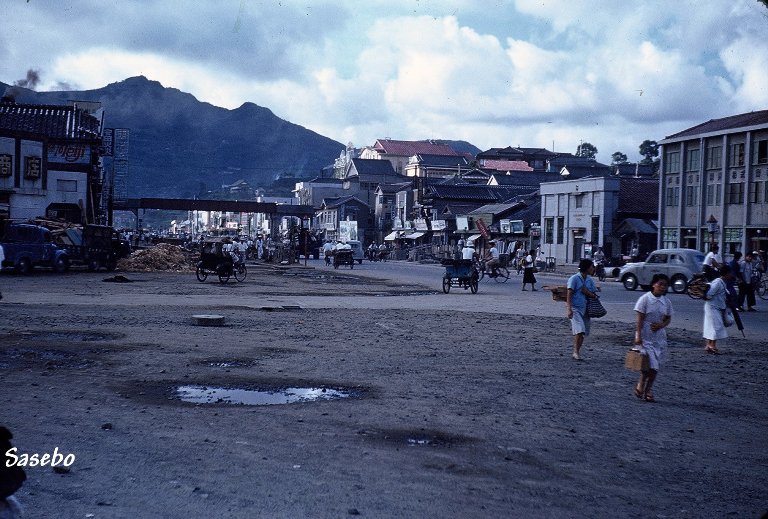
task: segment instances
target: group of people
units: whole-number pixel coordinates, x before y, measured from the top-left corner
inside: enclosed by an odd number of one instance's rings
[[[531,291],[536,291],[536,279],[535,274],[538,255],[536,249],[530,249],[530,252],[520,248],[512,254],[520,254],[520,261],[522,262],[523,268],[522,291],[527,291],[526,285],[531,284]],[[498,275],[498,268],[500,265],[500,248],[495,240],[488,241],[489,248],[482,259],[485,263],[485,267],[491,277]],[[474,241],[465,241],[461,238],[458,244],[460,248],[462,260],[480,260],[479,254],[476,253]]]
[[[642,353],[648,357],[648,367],[641,371],[639,379],[634,388],[634,395],[648,402],[655,402],[652,387],[661,363],[665,355],[667,343],[665,328],[670,324],[672,317],[672,306],[666,294],[670,282],[664,274],[656,274],[651,281],[652,290],[639,298],[634,307],[636,314],[634,338],[633,343],[641,348]],[[588,299],[598,298],[598,290],[592,277],[595,272],[595,263],[590,259],[582,259],[579,264],[577,273],[571,276],[567,281],[566,314],[571,323],[573,339],[573,349],[572,356],[574,360],[582,360],[581,351],[585,337],[589,335],[591,320],[587,311]]]

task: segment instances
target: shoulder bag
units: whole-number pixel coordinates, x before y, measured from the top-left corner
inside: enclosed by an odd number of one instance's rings
[[[604,316],[607,314],[607,310],[604,307],[600,301],[599,296],[594,298],[587,298],[586,313],[585,315],[590,318],[599,318]]]

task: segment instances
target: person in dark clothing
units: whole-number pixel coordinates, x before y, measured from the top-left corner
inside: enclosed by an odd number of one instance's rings
[[[26,475],[23,469],[16,465],[9,466],[8,462],[13,460],[5,454],[13,448],[10,440],[14,437],[7,428],[0,426],[0,517],[5,518],[12,518],[21,517],[22,513],[21,507],[13,495],[22,485],[26,479]]]
[[[744,281],[743,278],[741,264],[742,252],[736,251],[733,256],[733,259],[728,263],[733,279],[732,283],[726,283],[731,296],[728,302],[739,311],[744,311],[743,307],[735,301],[736,291],[736,286],[741,287]]]

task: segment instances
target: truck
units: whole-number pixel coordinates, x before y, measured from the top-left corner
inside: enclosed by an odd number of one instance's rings
[[[26,274],[30,273],[34,267],[48,267],[57,272],[64,272],[69,269],[70,263],[69,256],[66,250],[58,246],[54,241],[51,233],[48,228],[39,225],[16,223],[9,223],[0,235],[0,245],[3,249],[4,257],[0,269],[15,269],[18,273]]]
[[[102,267],[109,271],[115,270],[118,260],[130,254],[130,246],[127,240],[121,238],[119,234],[111,226],[91,224],[81,226],[73,226],[57,232],[56,239],[60,246],[68,252],[71,263],[86,265],[89,270],[95,271]]]

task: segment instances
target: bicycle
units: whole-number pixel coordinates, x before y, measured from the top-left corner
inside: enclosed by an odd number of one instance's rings
[[[755,292],[760,298],[764,300],[768,300],[768,278],[763,278],[756,286]]]
[[[481,260],[476,263],[476,268],[478,272],[479,276],[479,280],[481,280],[485,277],[492,279],[499,283],[505,283],[510,278],[511,274],[507,267],[499,266],[495,267],[495,272],[487,272],[486,264],[486,260]]]

